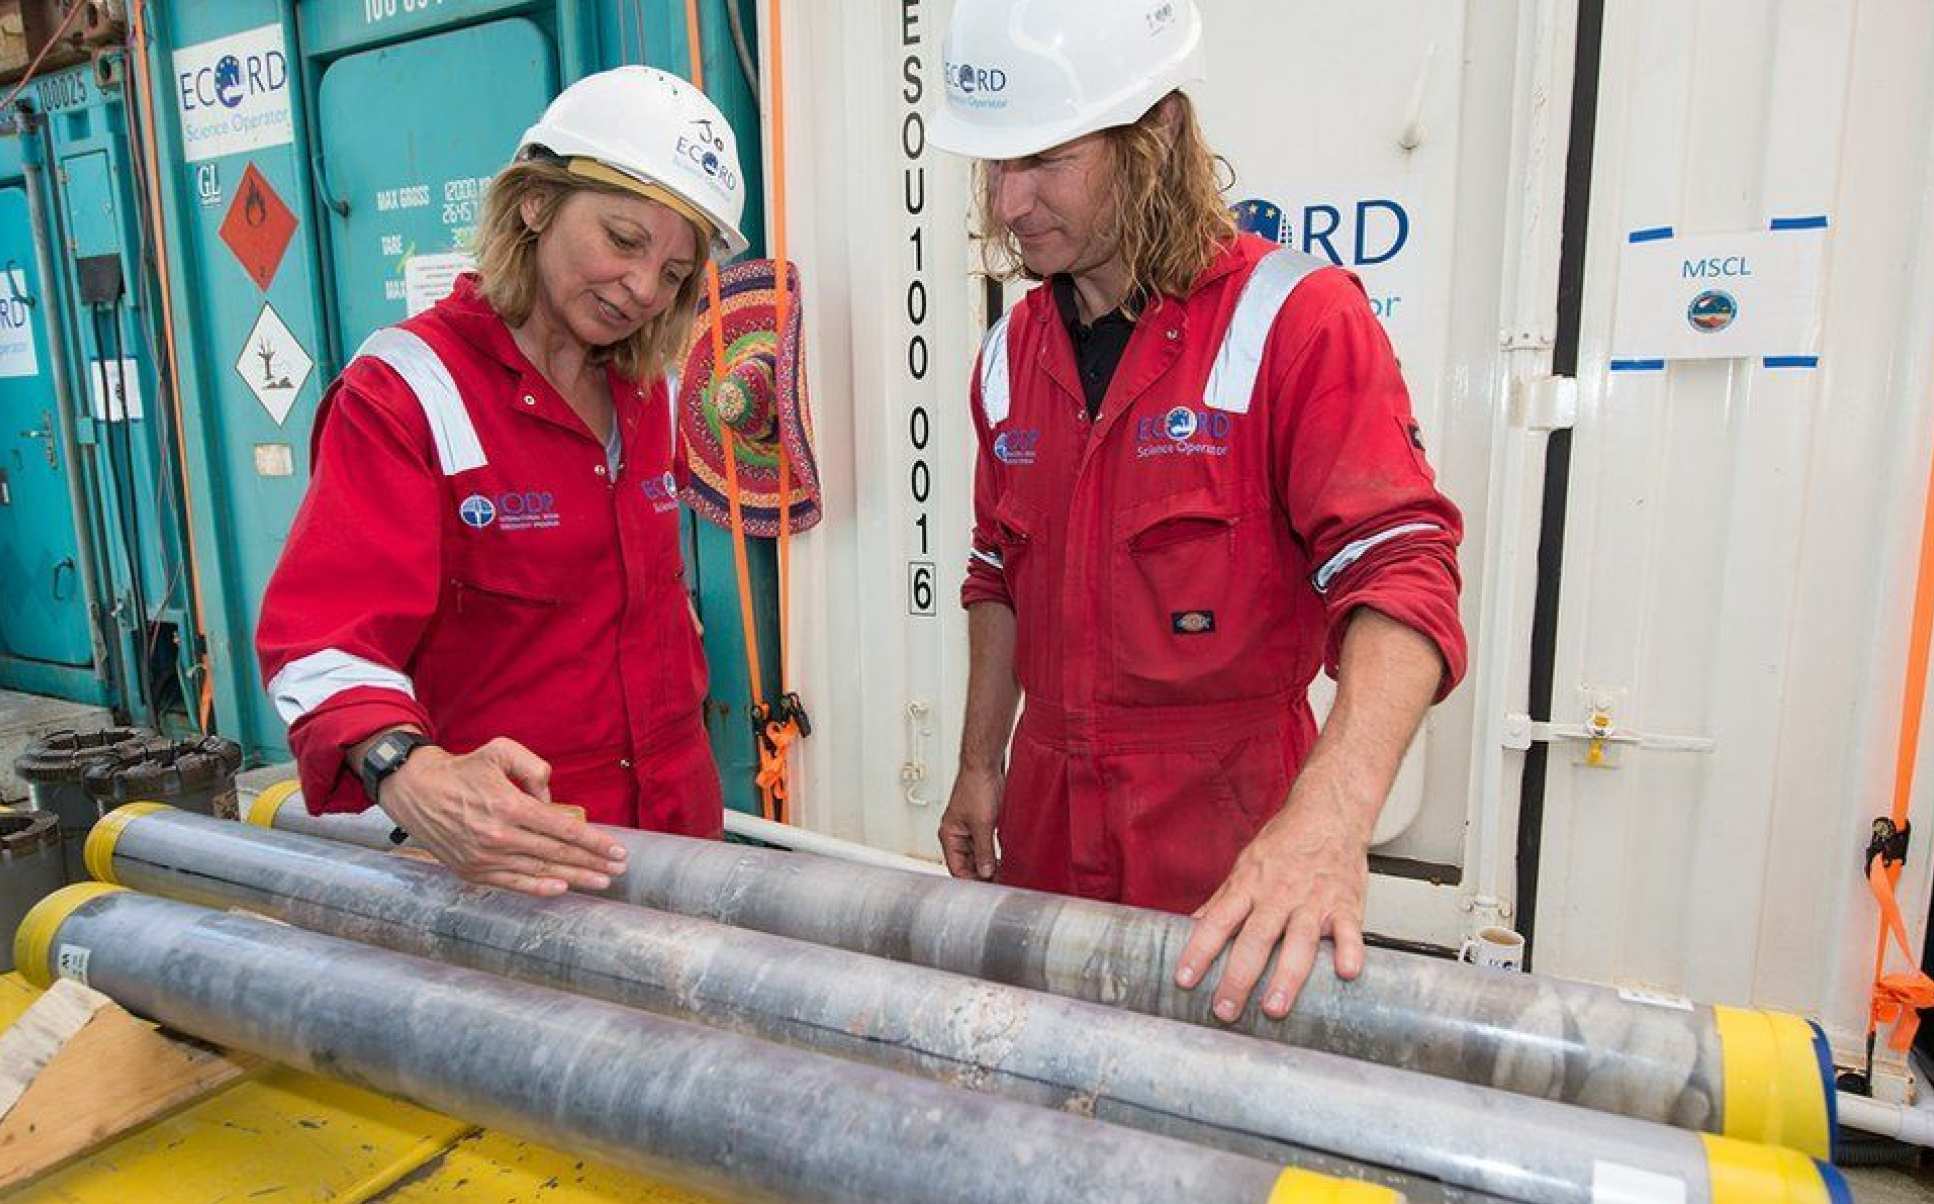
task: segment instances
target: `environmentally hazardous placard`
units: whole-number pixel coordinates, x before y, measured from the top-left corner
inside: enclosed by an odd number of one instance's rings
[[[219,229],[219,235],[258,287],[266,291],[273,280],[297,226],[297,218],[251,161],[236,188],[233,201]]]
[[[278,426],[284,422],[313,367],[312,359],[273,308],[265,303],[235,365],[235,369]]]

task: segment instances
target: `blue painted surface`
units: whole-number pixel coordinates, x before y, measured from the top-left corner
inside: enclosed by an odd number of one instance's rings
[[[355,53],[329,64],[322,73],[314,112],[332,199],[347,202],[348,214],[326,209],[335,286],[338,344],[348,354],[372,331],[405,319],[405,265],[410,256],[460,252],[471,243],[488,181],[512,155],[517,138],[556,91],[556,55],[553,40],[531,20],[509,18]],[[401,113],[441,113],[448,117],[436,122],[392,119]]]
[[[407,253],[447,249],[473,221],[474,201],[461,181],[492,175],[508,160],[517,139],[559,84],[608,66],[641,61],[686,74],[687,54],[683,0],[603,0],[593,3],[484,0],[419,7],[378,0],[225,0],[221,5],[169,5],[156,10],[151,63],[161,101],[157,135],[184,408],[183,425],[217,726],[261,760],[286,755],[286,734],[261,687],[252,642],[261,596],[307,481],[309,431],[322,390],[367,331],[404,316],[397,288]],[[290,54],[295,130],[290,143],[187,163],[171,89],[174,49],[279,22]],[[729,536],[689,518],[690,567],[714,684],[708,719],[731,806],[756,811],[755,755],[746,719],[748,686]],[[295,213],[299,226],[285,259],[266,292],[247,276],[216,234],[237,183],[251,163]],[[745,221],[759,254],[762,189],[756,102],[738,66],[721,0],[704,0],[702,52],[709,90],[737,129],[751,199]],[[249,392],[235,365],[262,305],[269,304],[316,362],[285,420],[277,424]],[[771,543],[756,540],[750,555],[767,683],[776,682],[776,593]],[[291,477],[258,474],[257,448],[285,446],[296,466]],[[407,186],[428,188],[427,205],[377,207],[378,193]],[[215,204],[202,203],[203,178],[212,171],[221,193]],[[740,0],[749,32],[756,26],[752,6]]]
[[[12,349],[0,363],[0,573],[0,679],[16,690],[29,670],[25,665],[8,666],[8,660],[87,671],[81,677],[91,680],[93,659],[68,479],[76,470],[61,437],[61,418],[52,386],[52,357],[45,326],[51,314],[58,320],[58,299],[41,278],[36,263],[24,180],[0,186],[0,334]]]
[[[23,137],[15,122],[0,139],[0,179],[17,183],[0,215],[0,235],[23,271],[37,274],[26,197],[26,162],[42,163],[47,248],[55,279],[35,282],[46,297],[35,313],[39,373],[15,385],[65,424],[77,453],[70,462],[61,448],[61,493],[44,493],[32,520],[0,532],[0,563],[14,556],[31,566],[43,545],[55,545],[58,580],[29,587],[46,623],[61,631],[56,646],[29,634],[25,655],[0,657],[0,685],[115,706],[124,716],[187,723],[181,671],[187,663],[164,633],[190,627],[182,513],[167,405],[157,390],[152,280],[140,274],[143,244],[124,90],[98,84],[93,67],[80,67],[39,78],[25,94],[45,117],[46,134]],[[118,267],[123,288],[97,308],[81,304],[79,263],[92,255]],[[55,394],[50,327],[58,327],[71,391],[65,407]],[[104,385],[140,397],[140,414],[122,418],[94,396]],[[77,517],[65,492],[67,475],[77,478],[87,505]],[[83,592],[82,557],[88,557],[98,588],[93,598]],[[97,649],[88,629],[98,623],[102,639]],[[1,423],[9,436],[24,428]]]

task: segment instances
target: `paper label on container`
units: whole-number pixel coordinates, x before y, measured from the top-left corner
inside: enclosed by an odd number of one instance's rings
[[[1678,235],[1670,226],[1631,231],[1621,251],[1613,345],[1613,366],[1656,365],[1658,361],[1762,357],[1781,359],[1798,366],[1818,354],[1821,274],[1827,228],[1825,216],[1777,220],[1771,230]]]
[[[474,257],[464,251],[447,253],[411,255],[405,264],[404,277],[406,311],[411,317],[430,308],[449,294],[458,276],[474,267]]]
[[[118,361],[94,360],[90,366],[90,393],[92,416],[97,422],[117,422],[144,420],[143,400],[140,387],[139,362],[132,358],[124,358]]]
[[[89,985],[87,973],[91,952],[88,947],[64,943],[59,948],[56,958],[56,972],[58,977],[74,980],[85,986]]]

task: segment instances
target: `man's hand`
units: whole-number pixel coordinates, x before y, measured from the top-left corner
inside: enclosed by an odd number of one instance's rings
[[[557,895],[573,887],[602,892],[625,867],[626,850],[564,808],[550,804],[549,765],[519,743],[498,737],[469,754],[454,755],[434,746],[422,746],[380,786],[380,805],[397,824],[448,868],[467,880],[537,895]]]
[[[1428,638],[1371,608],[1353,610],[1342,645],[1336,702],[1284,806],[1239,855],[1230,874],[1207,903],[1195,913],[1196,924],[1178,962],[1174,981],[1186,990],[1202,981],[1217,954],[1228,944],[1231,952],[1214,992],[1213,1013],[1226,1023],[1238,1019],[1279,938],[1283,948],[1264,992],[1262,1012],[1273,1020],[1286,1016],[1312,970],[1322,937],[1331,937],[1336,974],[1345,981],[1357,977],[1364,964],[1363,924],[1369,839],[1406,749],[1442,678],[1445,662]]]
[[[1229,944],[1229,957],[1215,989],[1213,1010],[1218,1019],[1230,1023],[1240,1015],[1280,939],[1282,949],[1263,996],[1262,1012],[1273,1020],[1285,1017],[1315,964],[1321,937],[1331,937],[1336,975],[1348,981],[1360,974],[1364,959],[1362,924],[1368,871],[1366,815],[1373,820],[1380,798],[1367,805],[1325,775],[1305,773],[1295,784],[1286,807],[1264,827],[1238,857],[1231,872],[1209,901],[1195,913],[1196,923],[1178,964],[1175,982],[1186,989],[1201,981],[1217,954]]]
[[[956,878],[976,877],[991,882],[996,872],[994,828],[1003,800],[1005,784],[1004,772],[997,769],[963,769],[958,773],[947,807],[939,824],[939,839],[949,873]]]

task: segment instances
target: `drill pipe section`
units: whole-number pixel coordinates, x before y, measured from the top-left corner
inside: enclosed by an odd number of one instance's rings
[[[1723,1199],[1712,1181],[1746,1158],[1738,1143],[1310,1051],[1275,1047],[1252,1039],[695,919],[579,896],[548,900],[463,883],[441,867],[223,823],[163,808],[130,808],[103,821],[87,852],[90,869],[116,883],[210,906],[250,908],[311,929],[799,1045],[1283,1162],[1311,1165],[1305,1150],[1319,1150],[1464,1188],[1448,1197],[1438,1184],[1398,1183],[1414,1199],[1508,1199],[1534,1204],[1595,1204],[1607,1164],[1665,1185],[1690,1204]],[[1791,1180],[1822,1182],[1807,1158],[1781,1150],[1780,1171],[1760,1197],[1775,1200]],[[1314,1169],[1362,1175],[1331,1160]]]
[[[35,982],[49,982],[55,965],[138,1014],[198,1037],[377,1090],[726,1199],[1031,1204],[1075,1201],[1168,1203],[1178,1199],[1251,1203],[1334,1200],[1334,1181],[1203,1147],[948,1087],[578,996],[333,938],[241,913],[224,913],[94,883],[71,886],[45,900],[22,928],[21,942],[39,953],[23,963]]]
[[[1436,958],[1372,948],[1356,981],[1338,980],[1326,942],[1288,1017],[1271,1021],[1253,997],[1235,1022],[1225,1026],[1209,1011],[1226,953],[1192,991],[1175,986],[1171,975],[1193,925],[1188,916],[714,841],[604,827],[629,853],[628,870],[605,894],[625,902],[1203,1026],[1232,1029],[1263,1039],[1697,1131],[1792,1148],[1816,1159],[1830,1159],[1835,1097],[1832,1059],[1819,1026],[1790,1015],[1701,1005],[1535,975],[1501,973]],[[296,792],[271,800],[266,792],[248,811],[252,822],[383,848],[394,826],[374,808],[355,816],[310,817]]]

